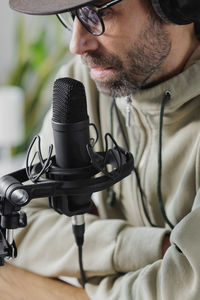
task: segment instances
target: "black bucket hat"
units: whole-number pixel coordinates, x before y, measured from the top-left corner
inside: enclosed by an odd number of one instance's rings
[[[94,0],[9,0],[10,7],[15,10],[23,13],[35,15],[48,15],[61,13],[63,12],[72,10],[72,9],[80,7],[90,3],[95,2]]]

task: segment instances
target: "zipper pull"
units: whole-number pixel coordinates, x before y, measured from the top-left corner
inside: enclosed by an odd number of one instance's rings
[[[126,113],[126,127],[130,127],[130,117],[131,107],[131,103],[132,101],[130,97],[127,98]]]

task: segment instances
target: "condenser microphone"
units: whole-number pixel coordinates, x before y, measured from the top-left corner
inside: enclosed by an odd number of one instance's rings
[[[89,135],[89,118],[87,112],[85,89],[82,83],[76,80],[69,78],[60,78],[55,81],[53,90],[52,117],[52,123],[55,151],[55,157],[57,169],[57,179],[66,180],[66,179],[71,180],[88,179],[81,175],[81,169],[88,166],[90,163],[90,158],[86,147],[89,143],[90,140]],[[82,214],[83,208],[91,205],[91,194],[85,193],[87,194],[71,195],[65,195],[50,198],[50,204],[57,212],[71,216]],[[80,172],[74,172],[74,170],[80,170]],[[78,222],[81,222],[80,217]]]
[[[53,93],[53,100],[52,111],[53,109],[52,123],[56,156],[56,163],[58,167],[65,168],[76,168],[83,167],[88,165],[90,160],[86,147],[87,144],[89,144],[89,119],[87,113],[86,98],[85,91],[84,87],[82,83],[76,80],[69,78],[62,78],[56,80],[54,84]]]

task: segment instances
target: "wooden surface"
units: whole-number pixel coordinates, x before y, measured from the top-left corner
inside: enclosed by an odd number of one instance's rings
[[[0,267],[0,300],[90,300],[83,289],[74,287],[56,279],[52,279],[40,276],[22,269],[13,266],[6,263],[4,267]]]

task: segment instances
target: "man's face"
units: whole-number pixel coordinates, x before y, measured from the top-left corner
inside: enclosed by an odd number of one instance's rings
[[[103,19],[106,28],[104,34],[98,37],[94,36],[86,31],[86,30],[75,17],[73,34],[70,44],[70,49],[72,53],[81,55],[83,63],[90,68],[90,73],[96,84],[100,92],[116,97],[129,95],[135,91],[142,88],[155,81],[164,73],[163,68],[163,64],[167,57],[170,51],[171,45],[168,35],[162,22],[150,11],[146,0],[123,0],[122,2],[106,10]]]

